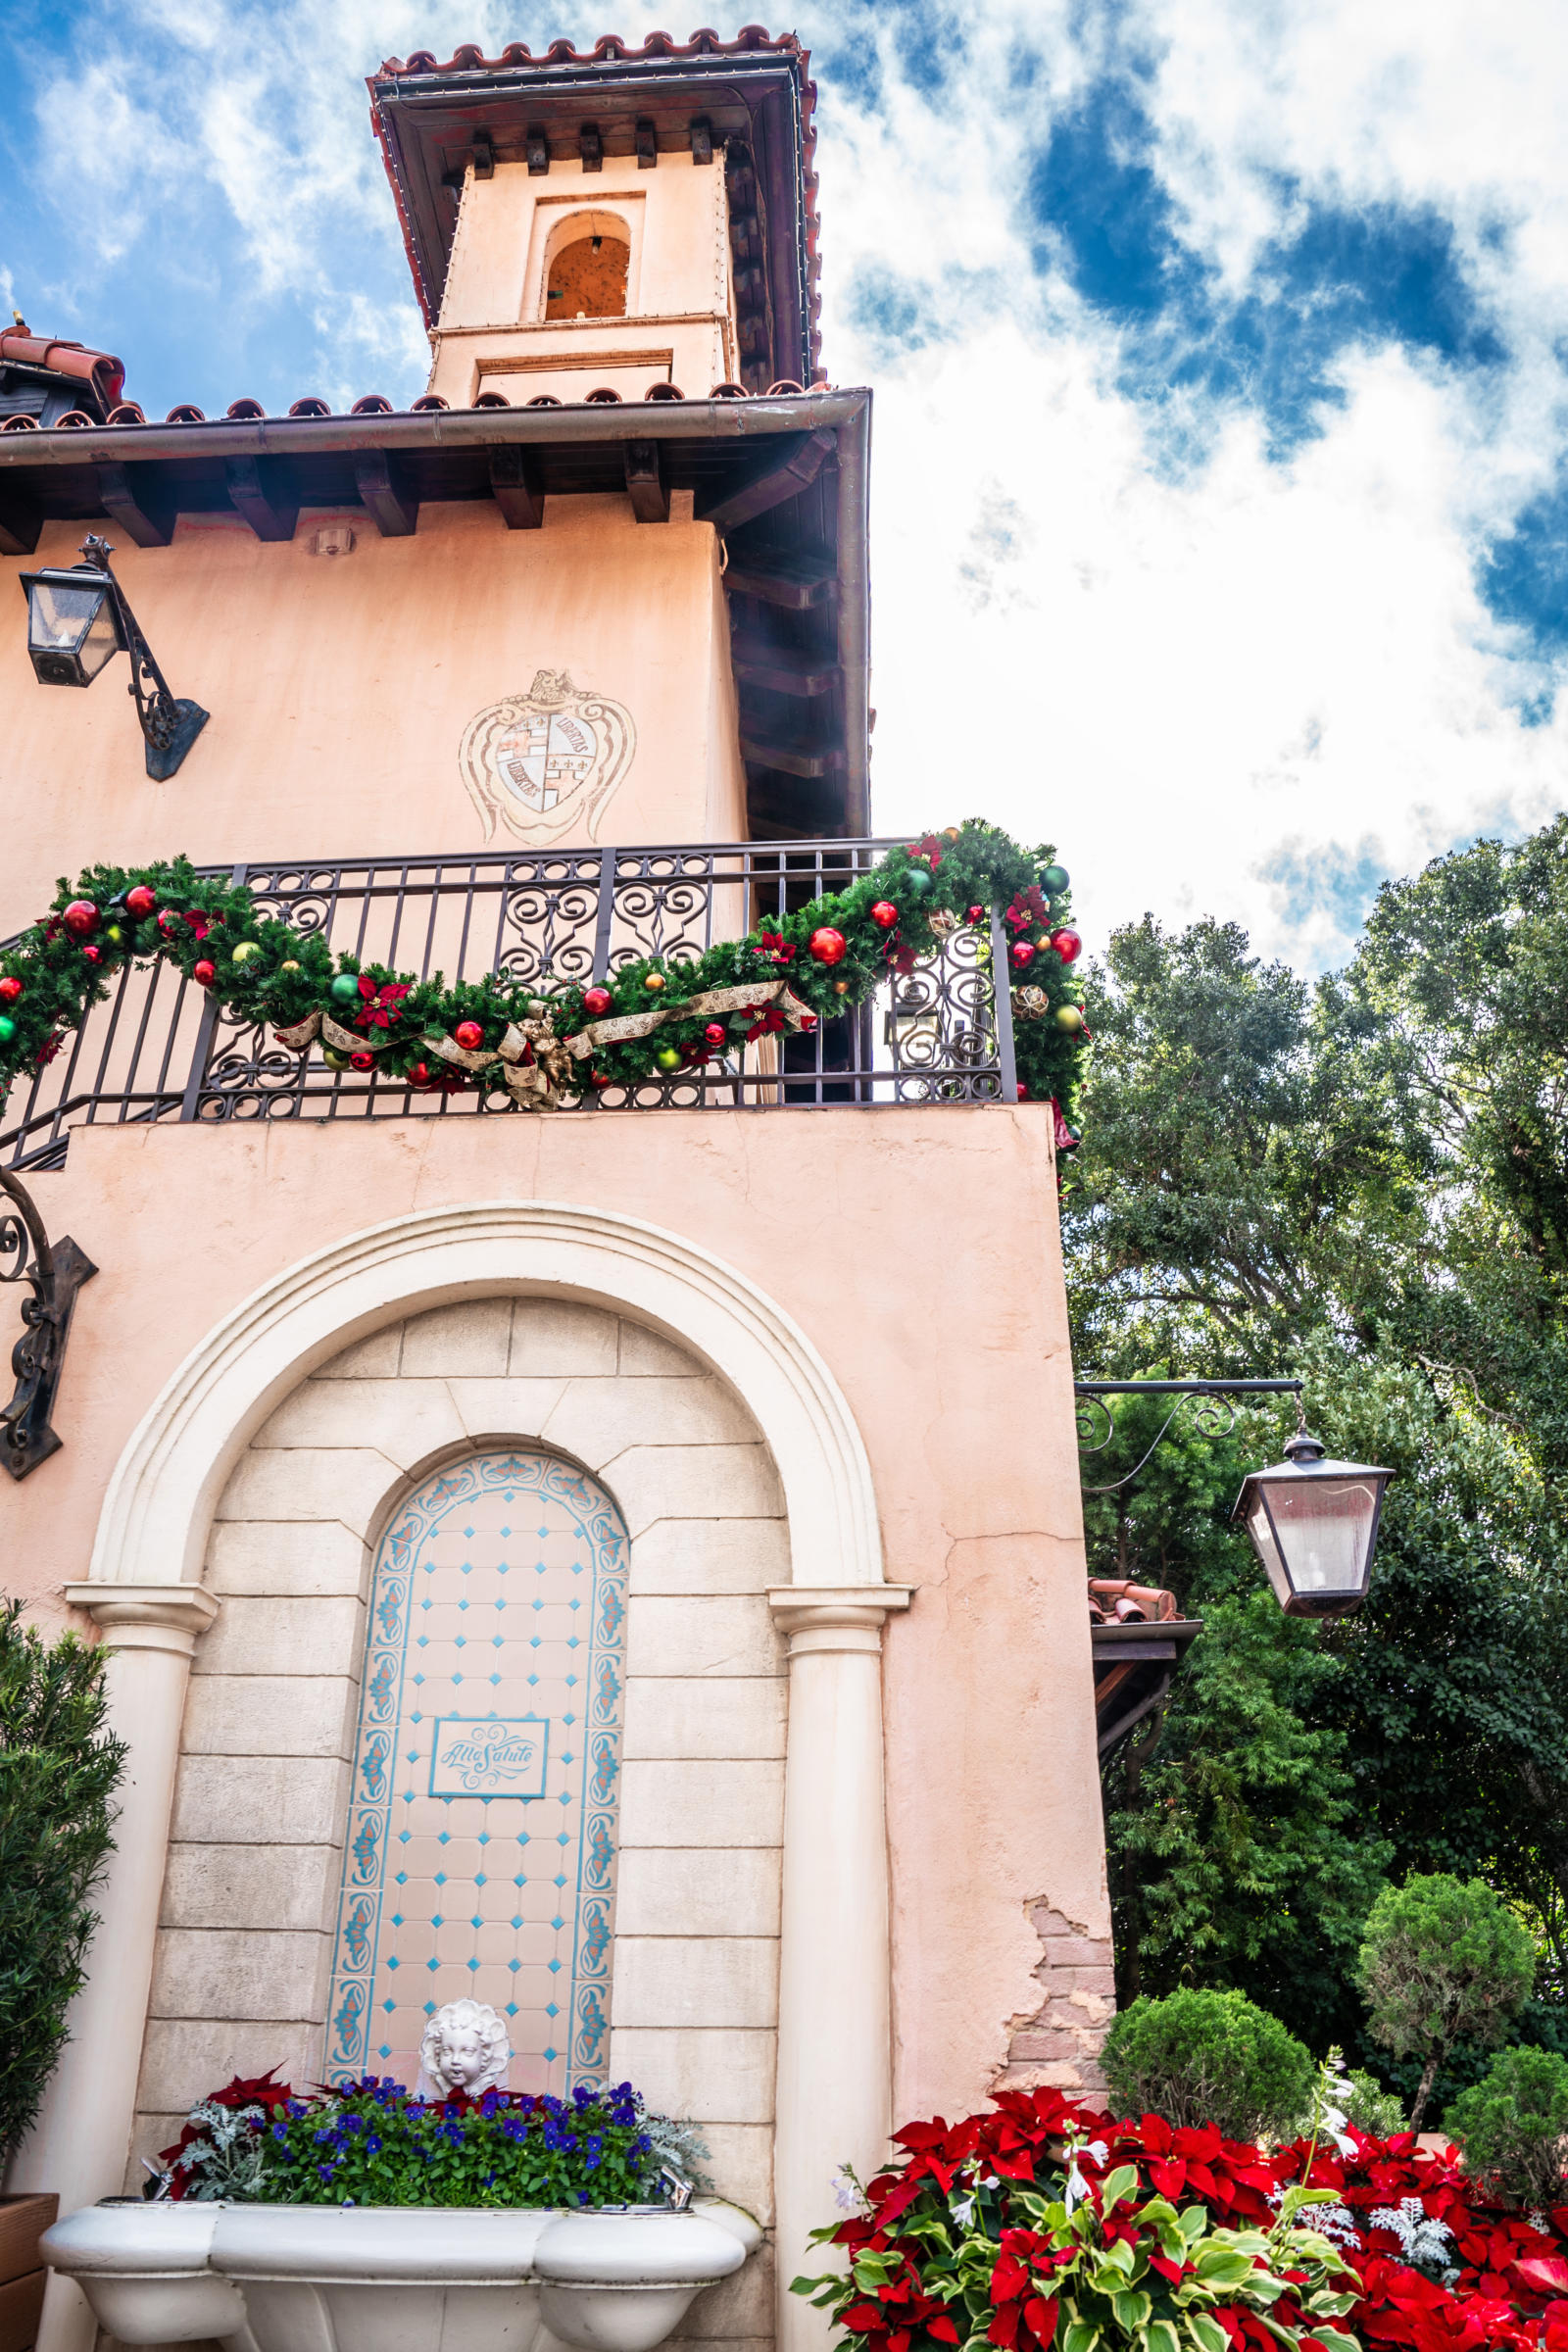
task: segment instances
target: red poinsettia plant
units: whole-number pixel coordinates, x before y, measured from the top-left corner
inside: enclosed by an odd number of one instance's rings
[[[848,2219],[814,2235],[848,2255],[848,2271],[793,2282],[868,2352],[923,2352],[927,2345],[963,2346],[963,2352],[1353,2352],[1356,2345],[1411,2347],[1411,2352],[1568,2352],[1568,2207],[1533,2216],[1507,2211],[1462,2171],[1456,2149],[1423,2152],[1412,2133],[1378,2141],[1347,2127],[1266,2150],[1206,2129],[1174,2129],[1155,2116],[1117,2121],[1051,2089],[1001,2094],[988,2114],[910,2125],[894,2136],[903,2157],[864,2186],[844,2175]]]

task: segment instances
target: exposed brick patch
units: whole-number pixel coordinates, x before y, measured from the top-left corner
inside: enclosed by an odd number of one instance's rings
[[[1070,1921],[1042,1898],[1025,1906],[1041,1943],[1041,1959],[1033,1973],[1042,1989],[1039,2006],[1008,2021],[1008,2055],[990,2084],[992,2092],[1012,2088],[1054,2087],[1094,2102],[1103,2099],[1105,2086],[1098,2063],[1100,2049],[1114,2011],[1112,1954],[1109,1938],[1093,1936],[1081,1923]]]

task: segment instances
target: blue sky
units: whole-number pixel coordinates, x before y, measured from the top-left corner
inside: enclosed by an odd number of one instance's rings
[[[817,74],[828,372],[878,387],[874,489],[876,811],[890,828],[980,811],[1059,844],[1092,934],[1139,914],[1239,916],[1262,946],[1311,967],[1343,956],[1378,881],[1481,831],[1522,832],[1561,805],[1568,709],[1568,164],[1558,128],[1568,90],[1568,24],[1547,0],[1485,11],[1472,0],[981,0],[957,13],[915,0],[827,4],[795,15]],[[458,0],[1,0],[8,103],[0,114],[0,295],[37,327],[114,348],[150,416],[188,399],[217,414],[242,393],[280,409],[302,393],[414,395],[427,357],[366,106],[363,75],[387,54],[687,25],[656,14]]]

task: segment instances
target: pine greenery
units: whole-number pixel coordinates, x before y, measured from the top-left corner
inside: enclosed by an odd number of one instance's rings
[[[84,1959],[96,1921],[88,1899],[112,1849],[113,1795],[123,1769],[125,1745],[106,1733],[105,1652],[69,1633],[50,1644],[22,1621],[20,1600],[0,1604],[0,2165],[9,2156],[34,2120],[48,2079],[67,2040],[67,2010],[85,1977]]]

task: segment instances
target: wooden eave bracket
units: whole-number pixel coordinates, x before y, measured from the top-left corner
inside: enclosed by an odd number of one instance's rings
[[[492,494],[510,529],[537,529],[543,526],[544,493],[542,472],[536,453],[519,445],[503,445],[489,452],[489,471]]]
[[[409,536],[416,532],[417,504],[407,496],[386,452],[374,449],[357,452],[354,456],[354,473],[361,500],[382,537]]]
[[[736,677],[767,690],[809,701],[830,693],[840,679],[839,665],[827,657],[808,654],[792,648],[769,645],[744,631],[736,631],[732,639],[732,664]]]
[[[286,542],[293,538],[298,515],[298,501],[278,497],[273,486],[278,478],[275,468],[264,469],[267,462],[248,457],[224,460],[224,473],[230,504],[249,525],[258,539],[265,542]]]
[[[662,470],[661,444],[651,441],[626,441],[623,445],[624,480],[638,523],[666,522],[669,514],[669,489]]]
[[[836,434],[818,428],[788,459],[767,466],[735,490],[698,511],[697,516],[719,529],[733,529],[807,490],[815,480],[828,457],[836,451]]]
[[[95,467],[101,509],[137,547],[167,546],[172,539],[175,517],[174,509],[156,503],[133,482],[127,466],[115,462],[99,462]]]
[[[0,497],[0,553],[9,556],[30,555],[36,548],[41,531],[43,516],[40,509],[23,493],[8,487]]]

